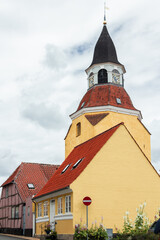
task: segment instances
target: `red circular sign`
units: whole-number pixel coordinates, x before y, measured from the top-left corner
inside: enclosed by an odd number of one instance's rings
[[[83,198],[83,204],[87,206],[89,206],[92,202],[91,198],[87,196]]]

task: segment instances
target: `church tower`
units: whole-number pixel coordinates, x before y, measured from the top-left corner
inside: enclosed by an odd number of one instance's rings
[[[88,88],[86,93],[83,97],[76,111],[70,115],[72,123],[65,138],[65,157],[67,157],[74,147],[88,140],[112,127],[121,122],[124,122],[126,126],[143,152],[149,160],[151,160],[150,139],[150,134],[141,121],[142,117],[141,112],[135,108],[129,96],[124,87],[124,81],[125,67],[119,62],[114,44],[107,30],[106,21],[104,21],[103,28],[94,50],[93,59],[90,65],[86,70],[88,84]]]

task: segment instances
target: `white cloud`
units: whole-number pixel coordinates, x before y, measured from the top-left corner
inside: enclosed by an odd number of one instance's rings
[[[80,100],[87,90],[87,84],[85,70],[90,64],[92,60],[94,47],[102,29],[104,1],[89,0],[85,1],[62,0],[58,1],[52,0],[36,0],[32,1],[22,0],[6,0],[1,2],[0,15],[0,64],[1,68],[0,75],[0,111],[1,115],[0,126],[1,133],[0,138],[0,153],[2,166],[6,163],[3,170],[4,179],[0,179],[1,183],[22,161],[60,163],[64,160],[64,138],[71,122],[68,115],[75,111],[78,106]],[[130,95],[134,105],[141,110],[144,118],[143,122],[152,134],[152,158],[154,166],[158,169],[160,165],[159,152],[160,146],[159,139],[160,133],[158,104],[160,100],[159,70],[160,60],[160,19],[159,14],[160,2],[156,0],[151,3],[143,0],[128,1],[111,0],[109,4],[109,10],[107,14],[108,28],[116,47],[119,60],[126,68],[127,72],[125,76],[125,88]]]

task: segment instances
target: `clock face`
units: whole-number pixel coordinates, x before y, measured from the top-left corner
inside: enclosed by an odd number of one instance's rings
[[[120,84],[120,75],[118,74],[112,73],[112,82],[116,84]]]
[[[89,87],[92,87],[94,84],[94,77],[90,77],[89,82]]]

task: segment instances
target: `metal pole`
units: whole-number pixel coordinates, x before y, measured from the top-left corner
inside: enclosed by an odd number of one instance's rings
[[[86,206],[86,219],[87,231],[88,231],[88,206]],[[88,232],[87,233],[87,240],[88,240]]]

